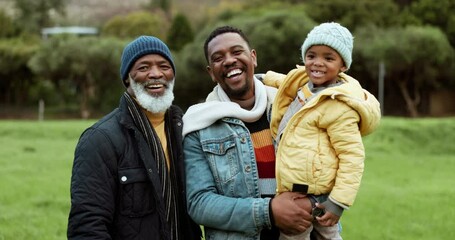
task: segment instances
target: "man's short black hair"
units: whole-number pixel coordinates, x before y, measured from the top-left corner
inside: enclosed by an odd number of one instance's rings
[[[204,44],[204,48],[205,58],[209,64],[208,47],[209,42],[219,35],[226,33],[236,33],[240,35],[245,41],[248,45],[249,48],[250,46],[250,44],[248,39],[244,33],[238,28],[230,26],[221,26],[212,31],[208,37],[207,38]]]

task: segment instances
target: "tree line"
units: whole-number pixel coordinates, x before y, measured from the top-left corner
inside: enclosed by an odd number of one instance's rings
[[[14,17],[0,10],[0,106],[13,106],[17,108],[33,106],[42,98],[51,109],[71,112],[85,118],[104,114],[117,105],[120,94],[124,89],[120,79],[119,70],[121,51],[127,42],[140,35],[154,35],[166,41],[172,50],[176,67],[176,103],[184,109],[193,104],[202,101],[214,85],[205,70],[206,62],[203,52],[203,44],[207,35],[214,27],[227,24],[241,28],[247,35],[258,54],[258,73],[270,70],[285,73],[301,63],[300,48],[308,32],[320,22],[335,21],[349,28],[354,36],[353,64],[348,74],[358,79],[363,86],[375,95],[379,93],[379,76],[381,63],[385,70],[384,85],[384,115],[403,115],[415,117],[427,114],[429,93],[442,89],[455,90],[455,15],[455,2],[448,0],[434,2],[430,0],[407,1],[401,0],[363,0],[355,1],[333,0],[322,1],[312,0],[303,1],[295,0],[277,1],[269,0],[238,2],[234,4],[220,4],[216,14],[208,14],[199,22],[190,22],[188,16],[178,11],[171,1],[153,1],[141,10],[114,16],[99,26],[100,33],[95,37],[63,35],[42,39],[39,32],[42,27],[52,26],[52,12],[63,12],[65,0],[14,0],[18,14]],[[30,4],[39,4],[32,7],[41,11],[29,11]]]

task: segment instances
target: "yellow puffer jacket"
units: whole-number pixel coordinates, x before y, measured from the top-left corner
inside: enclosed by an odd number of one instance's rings
[[[293,184],[303,184],[308,185],[308,193],[317,195],[330,193],[329,198],[337,203],[345,205],[346,208],[352,205],[359,188],[364,168],[365,155],[362,137],[372,132],[378,127],[381,115],[379,103],[374,96],[362,88],[358,81],[342,72],[339,77],[346,82],[341,85],[325,89],[307,103],[291,118],[283,131],[276,155],[276,167],[277,189],[278,193],[285,191],[291,191]],[[304,67],[298,67],[285,75],[269,71],[265,75],[263,81],[267,85],[279,88],[272,108],[271,131],[275,139],[282,118],[291,102],[295,99],[298,89],[306,84],[309,80]]]

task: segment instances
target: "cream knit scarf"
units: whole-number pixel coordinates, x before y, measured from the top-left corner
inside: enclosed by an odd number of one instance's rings
[[[191,132],[206,128],[218,120],[227,117],[237,118],[245,122],[253,122],[258,120],[265,112],[267,103],[267,96],[266,89],[262,82],[254,78],[255,88],[255,102],[252,109],[248,110],[241,108],[239,104],[232,102],[222,88],[218,84],[214,89],[212,93],[215,94],[214,99],[207,99],[207,102],[194,105],[189,108],[183,117],[183,136]]]

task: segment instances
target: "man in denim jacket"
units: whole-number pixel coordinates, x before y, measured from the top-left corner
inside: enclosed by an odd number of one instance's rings
[[[195,222],[205,226],[205,236],[207,240],[216,239],[278,239],[279,233],[278,228],[287,233],[294,234],[305,231],[310,224],[312,218],[309,213],[295,204],[294,199],[304,197],[300,193],[288,192],[272,199],[276,190],[275,173],[275,155],[269,127],[268,115],[270,111],[270,106],[276,93],[276,89],[265,86],[254,77],[254,69],[257,64],[255,50],[250,48],[248,40],[241,30],[227,26],[215,29],[209,36],[203,46],[208,64],[207,69],[213,80],[218,84],[208,96],[205,103],[197,104],[189,108],[183,118],[184,151],[187,191],[188,212]]]

